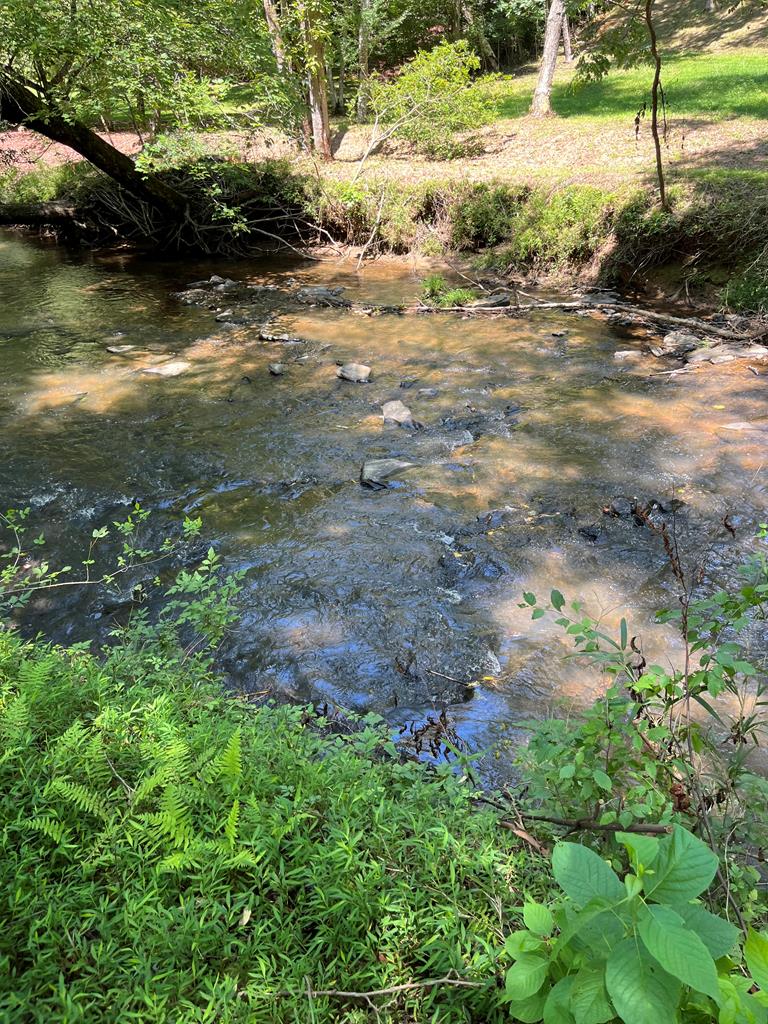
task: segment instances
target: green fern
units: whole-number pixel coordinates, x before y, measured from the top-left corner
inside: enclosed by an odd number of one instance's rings
[[[241,728],[237,727],[231,735],[217,762],[218,767],[221,777],[234,783],[240,780],[242,776]]]
[[[186,802],[184,790],[178,785],[168,785],[164,790],[160,802],[160,809],[158,817],[158,823],[167,836],[179,847],[186,848],[191,844],[195,836],[190,810]]]
[[[58,845],[63,846],[70,840],[70,834],[68,830],[60,821],[49,815],[34,818],[29,820],[24,823],[25,828],[36,831],[44,835]]]
[[[80,810],[106,821],[110,819],[111,815],[109,810],[99,795],[92,790],[80,784],[63,779],[54,779],[46,789],[60,796]]]
[[[230,849],[234,849],[237,840],[240,811],[240,803],[238,799],[234,799],[233,803],[224,825],[224,833],[228,841]]]

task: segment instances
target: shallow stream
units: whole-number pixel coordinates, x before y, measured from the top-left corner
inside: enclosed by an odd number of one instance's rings
[[[196,514],[229,566],[247,569],[242,619],[221,658],[236,687],[380,712],[397,727],[445,708],[460,737],[488,754],[485,768],[503,773],[521,723],[567,702],[588,700],[602,684],[596,672],[569,658],[563,633],[547,618],[534,622],[520,604],[524,590],[546,597],[552,587],[578,598],[613,631],[625,614],[650,661],[675,648],[674,634],[652,623],[654,609],[675,602],[675,586],[658,537],[631,516],[604,513],[617,497],[659,504],[701,586],[728,582],[766,508],[766,366],[751,370],[743,359],[670,377],[667,363],[649,356],[616,360],[615,351],[648,347],[642,330],[613,325],[599,314],[540,313],[527,319],[463,319],[457,314],[373,315],[297,304],[296,289],[308,285],[343,286],[354,302],[414,304],[423,274],[405,263],[377,263],[367,267],[299,261],[243,264],[161,263],[128,254],[77,255],[9,234],[0,236],[0,507],[31,507],[35,527],[45,528],[54,560],[84,550],[93,527],[125,513],[136,498],[168,520]],[[212,273],[279,290],[259,292],[250,323],[216,322],[230,308],[231,296],[188,306],[172,294]],[[51,634],[69,641],[102,634],[114,612],[91,593],[73,603],[37,605]],[[391,457],[416,464],[381,491],[366,490],[358,481],[364,461]],[[415,432],[382,422],[381,405],[392,398],[403,401],[425,428]],[[335,376],[342,361],[372,366],[372,383],[353,385]],[[305,339],[295,344],[259,341],[259,327],[269,319],[269,330]],[[176,377],[146,371],[174,363],[182,368]],[[276,361],[287,367],[280,377],[267,370]]]

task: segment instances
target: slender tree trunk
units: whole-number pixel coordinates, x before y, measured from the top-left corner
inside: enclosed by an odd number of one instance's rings
[[[345,68],[343,48],[341,48],[339,59],[337,90],[337,105],[336,114],[345,114]]]
[[[562,39],[565,59],[570,64],[573,60],[573,54],[572,49],[570,28],[567,13],[565,13],[562,20]]]
[[[658,184],[662,209],[666,210],[670,209],[667,198],[658,117],[662,62],[658,50],[657,37],[653,20],[653,8],[654,0],[645,0],[645,19],[650,41],[650,48],[655,68],[652,86],[651,129],[655,151]]]
[[[544,44],[539,75],[531,106],[531,113],[536,116],[543,116],[551,113],[551,92],[556,66],[558,49],[562,32],[562,26],[565,13],[565,0],[551,0],[546,26]]]
[[[317,31],[309,8],[305,8],[303,25],[304,41],[306,50],[308,70],[309,109],[314,147],[321,159],[329,161],[333,160],[328,109],[327,86],[325,71],[325,49],[323,39]]]
[[[273,0],[263,0],[263,5],[269,33],[272,50],[277,64],[278,70],[282,73],[287,67],[286,50],[282,34],[277,7]]]
[[[715,0],[706,0],[705,8],[707,13],[712,14],[716,13]]]
[[[325,71],[327,92],[329,109],[336,112],[337,108],[337,100],[335,80],[332,67],[330,65],[326,65]]]
[[[359,0],[358,51],[358,68],[359,84],[356,115],[358,123],[363,123],[367,120],[369,108],[369,79],[370,69],[369,65],[370,53],[370,0]]]
[[[478,22],[475,18],[472,10],[466,0],[462,0],[461,7],[464,22],[476,42],[485,67],[489,67],[494,71],[498,71],[499,63],[485,33],[482,21]]]
[[[144,176],[136,168],[133,160],[106,141],[81,122],[68,119],[54,109],[49,108],[36,94],[10,76],[0,73],[0,119],[25,126],[58,143],[68,146],[106,174],[135,197],[144,201],[166,214],[183,215],[187,204],[185,198],[168,184],[152,176]]]

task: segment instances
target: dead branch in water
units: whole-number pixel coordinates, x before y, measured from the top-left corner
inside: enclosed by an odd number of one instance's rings
[[[407,312],[426,313],[458,312],[471,316],[517,317],[542,310],[582,311],[602,313],[607,311],[618,312],[631,316],[640,324],[644,322],[668,327],[685,328],[725,340],[736,341],[756,341],[768,337],[768,329],[764,328],[751,335],[722,328],[698,318],[687,318],[649,310],[643,307],[617,301],[596,303],[580,300],[565,301],[548,301],[506,306],[482,305],[440,307],[421,304],[411,308]]]

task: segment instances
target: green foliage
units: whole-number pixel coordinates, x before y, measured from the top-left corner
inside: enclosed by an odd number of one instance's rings
[[[729,280],[722,294],[722,303],[724,307],[739,312],[754,314],[763,314],[768,313],[768,250],[764,249],[758,258],[743,269]]]
[[[371,105],[378,123],[387,127],[386,138],[395,135],[412,143],[420,153],[434,159],[448,159],[465,154],[467,143],[455,139],[456,134],[476,129],[490,120],[491,108],[485,91],[472,84],[471,74],[479,68],[480,61],[465,41],[454,43],[442,42],[431,51],[422,51],[409,61],[393,80],[375,79],[371,82]]]
[[[528,189],[517,189],[501,185],[489,185],[477,183],[469,186],[456,197],[453,205],[451,219],[451,246],[458,250],[475,250],[483,247],[494,246],[507,241],[515,230],[521,205],[530,193]]]
[[[471,289],[459,287],[450,287],[443,276],[435,274],[424,279],[422,286],[422,300],[428,304],[435,306],[448,308],[467,304],[476,298],[476,293]]]
[[[723,1020],[764,1021],[768,1015],[768,938],[751,930],[743,950],[751,979],[728,957],[737,946],[738,930],[722,918],[710,913],[697,901],[713,881],[719,860],[708,846],[684,828],[677,826],[662,838],[618,832],[615,837],[630,862],[623,879],[594,851],[577,843],[559,842],[552,853],[552,873],[565,896],[549,907],[529,902],[524,911],[525,930],[513,932],[506,938],[505,951],[515,961],[506,974],[505,992],[513,1020],[551,1024],[603,1024],[618,1019],[627,1024],[648,1024]],[[751,992],[754,981],[764,990]]]
[[[24,1021],[234,1022],[304,1020],[351,1020],[345,1002],[307,994],[307,987],[373,989],[456,974],[477,987],[424,986],[385,1001],[380,1021],[427,1021],[506,1020],[495,981],[500,912],[513,883],[538,891],[543,866],[496,826],[495,814],[476,811],[470,784],[446,767],[433,770],[400,758],[384,725],[374,718],[344,722],[341,731],[303,708],[260,706],[224,693],[212,672],[211,652],[232,623],[238,578],[225,578],[211,550],[197,568],[166,573],[165,602],[151,614],[144,605],[97,655],[82,644],[65,651],[0,628],[0,890],[6,911],[0,943],[0,1019]],[[6,559],[6,602],[20,588],[54,587],[73,572],[50,567],[30,575],[25,512],[6,515],[16,553]],[[94,531],[94,544],[121,543],[117,566],[104,576],[91,567],[90,586],[118,578],[122,569],[155,558],[140,539],[147,513],[137,508],[123,522]],[[89,566],[99,558],[92,548],[82,561]]]

